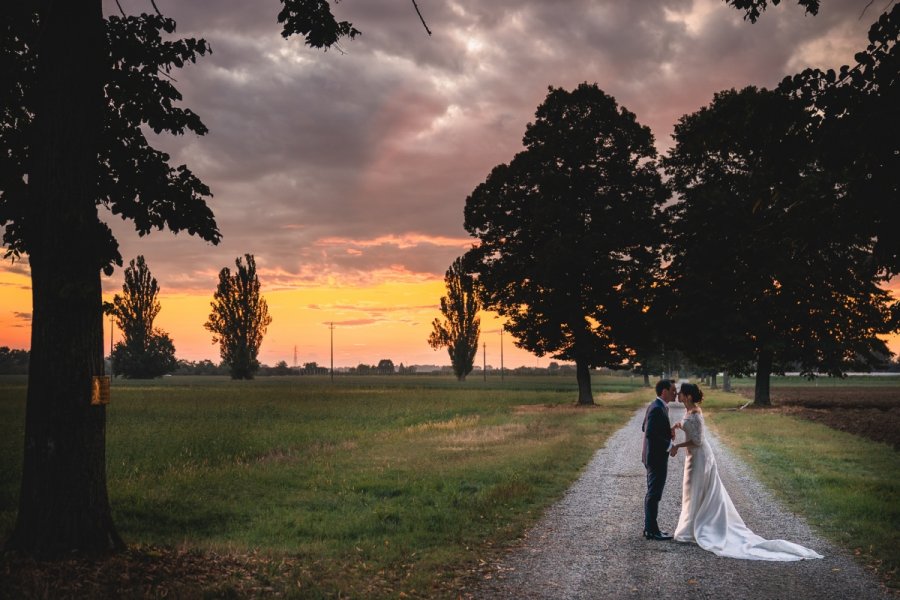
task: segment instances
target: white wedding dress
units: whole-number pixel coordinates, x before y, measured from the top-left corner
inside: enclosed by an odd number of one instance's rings
[[[776,561],[791,561],[823,558],[823,556],[810,549],[785,540],[766,540],[752,532],[745,524],[736,509],[719,476],[711,447],[704,435],[705,424],[701,413],[688,413],[681,422],[686,439],[701,443],[699,446],[687,446],[684,470],[681,513],[674,536],[676,542],[695,542],[702,548],[719,556],[742,559]]]

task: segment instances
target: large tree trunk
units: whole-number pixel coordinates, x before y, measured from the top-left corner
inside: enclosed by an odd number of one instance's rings
[[[649,372],[646,370],[644,370],[643,375],[643,386],[647,388],[651,387],[649,375]]]
[[[578,405],[594,405],[591,387],[589,366],[587,359],[576,359],[576,374],[579,392],[578,397]]]
[[[105,474],[105,405],[91,405],[92,377],[103,374],[103,332],[98,238],[103,240],[96,213],[98,153],[103,111],[102,80],[106,61],[101,1],[74,2],[50,1],[42,13],[32,163],[30,172],[26,238],[32,273],[33,310],[31,356],[28,380],[23,473],[17,522],[7,547],[39,557],[63,556],[75,551],[94,553],[115,550],[123,546],[110,517]]]
[[[713,389],[718,389],[717,380],[717,373],[713,372],[710,376],[710,388]]]
[[[755,384],[754,403],[755,406],[771,406],[770,395],[770,379],[772,367],[772,351],[764,349],[759,352]]]
[[[732,392],[731,381],[731,376],[726,370],[723,374],[723,392]]]

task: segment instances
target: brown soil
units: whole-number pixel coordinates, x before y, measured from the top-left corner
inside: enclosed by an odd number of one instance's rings
[[[900,450],[900,387],[838,387],[830,388],[824,387],[781,388],[773,389],[771,395],[773,410],[821,423],[833,428],[890,445],[896,450]],[[748,398],[753,398],[753,389],[743,388],[737,391]]]
[[[38,561],[10,552],[0,552],[0,599],[93,600],[100,598],[168,599],[231,598],[332,597],[334,589],[341,587],[344,573],[332,571],[335,566],[295,556],[269,556],[258,552],[222,554],[210,551],[153,546],[135,545],[118,554],[91,557],[75,555],[58,560]],[[367,579],[356,577],[362,584],[336,597],[431,597],[437,593],[448,596],[462,584],[449,577],[433,584],[434,590],[406,594],[395,590],[403,574],[381,571],[371,573]],[[369,571],[372,567],[363,562],[346,565],[350,571]],[[413,565],[401,565],[405,570]]]
[[[163,548],[135,546],[120,554],[94,558],[81,557],[39,562],[10,553],[0,556],[0,597],[40,599],[62,598],[193,598],[211,594],[216,597],[260,597],[273,594],[272,580],[284,575],[285,565],[276,565],[275,573],[266,568],[268,561],[258,555],[230,556]]]

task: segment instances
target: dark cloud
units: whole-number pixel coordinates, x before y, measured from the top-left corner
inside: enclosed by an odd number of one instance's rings
[[[364,312],[371,315],[376,316],[388,315],[396,313],[408,313],[423,310],[433,310],[438,305],[400,305],[371,307],[363,305],[333,304],[325,305],[311,304],[306,307],[312,310],[345,311],[353,311]]]
[[[322,324],[349,327],[355,327],[371,325],[380,322],[376,319],[351,319],[347,320],[328,322]]]
[[[178,20],[178,35],[204,37],[212,44],[213,54],[175,74],[186,105],[196,111],[210,128],[209,135],[159,139],[176,164],[187,163],[215,192],[211,204],[225,238],[217,248],[185,235],[156,233],[140,240],[127,225],[112,218],[126,261],[143,252],[164,289],[213,289],[218,270],[246,252],[255,254],[266,285],[277,289],[332,276],[366,282],[389,276],[401,278],[441,277],[448,264],[466,249],[462,213],[466,197],[497,163],[506,162],[520,149],[523,132],[550,85],[570,88],[583,81],[596,82],[653,129],[661,152],[669,146],[672,127],[680,117],[708,103],[715,91],[748,85],[774,86],[782,77],[806,66],[838,67],[864,46],[868,20],[857,21],[864,0],[825,3],[817,17],[806,16],[798,6],[774,6],[753,26],[720,0],[670,0],[657,2],[516,0],[418,0],[434,36],[426,35],[411,4],[403,0],[373,0],[337,3],[335,13],[363,30],[363,36],[324,53],[303,47],[299,39],[284,40],[275,19],[281,4],[276,1],[160,2],[160,9]],[[123,1],[126,11],[149,10],[146,1]],[[121,271],[105,284],[110,291],[120,286]],[[390,237],[417,239],[415,244],[391,243]],[[428,243],[427,238],[461,243]],[[116,11],[115,3],[105,2],[107,11]]]

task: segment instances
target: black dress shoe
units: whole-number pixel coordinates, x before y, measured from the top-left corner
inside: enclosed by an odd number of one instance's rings
[[[661,532],[663,531],[653,533],[645,531],[644,534],[645,538],[651,540],[664,541],[673,539],[673,536],[667,532]]]

